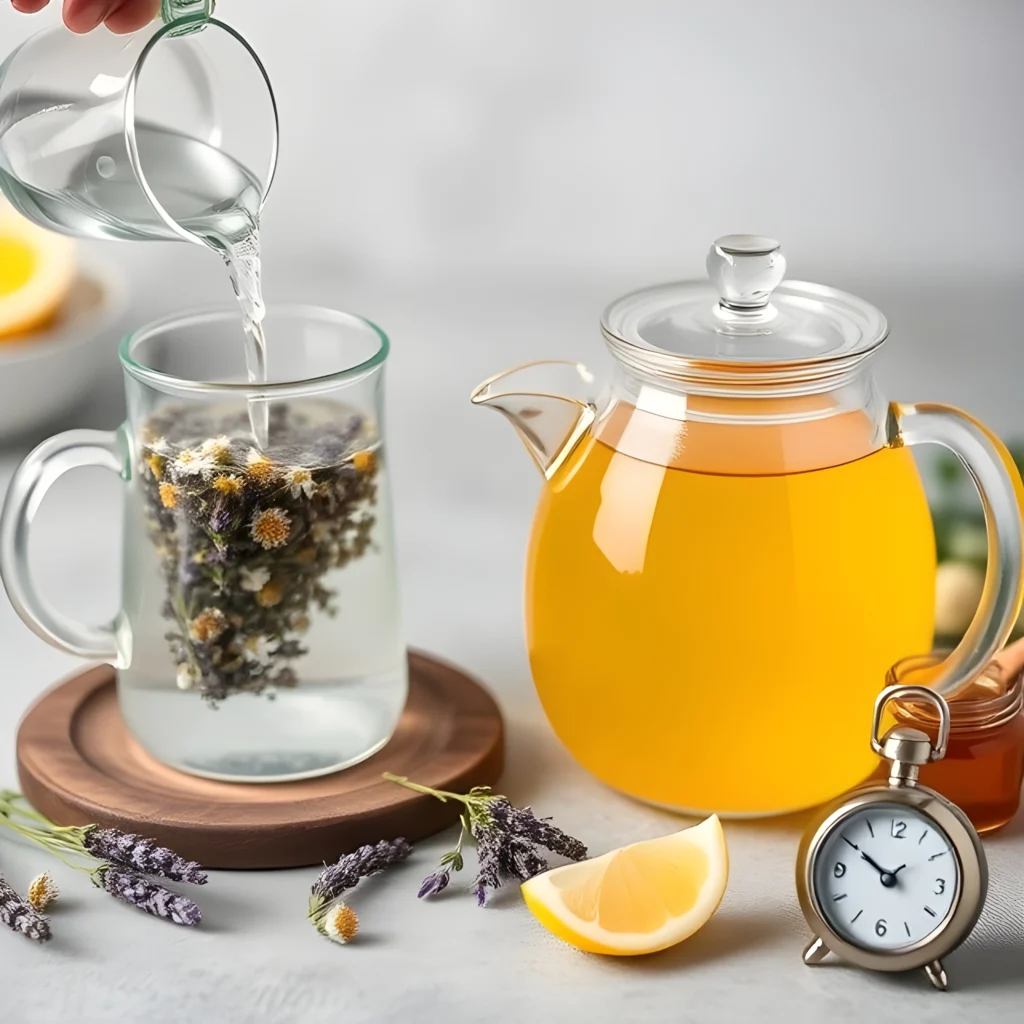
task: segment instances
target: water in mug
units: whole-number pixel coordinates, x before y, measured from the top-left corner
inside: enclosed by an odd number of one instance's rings
[[[406,667],[392,555],[391,516],[386,474],[379,472],[371,547],[360,557],[325,574],[317,584],[333,595],[335,618],[314,609],[300,643],[305,653],[294,661],[296,684],[230,694],[212,703],[175,683],[179,668],[168,645],[167,586],[153,538],[146,532],[143,493],[146,465],[134,467],[127,508],[126,643],[131,643],[130,666],[119,673],[121,708],[136,737],[160,760],[191,772],[216,777],[270,781],[321,774],[362,760],[388,741],[406,698]],[[223,256],[243,317],[249,380],[267,380],[267,347],[262,324],[265,313],[260,275],[259,214],[262,192],[256,176],[219,150],[195,138],[140,123],[136,131],[141,162],[153,192],[172,219]],[[28,118],[7,130],[27,135],[15,149],[34,153],[32,187],[0,166],[0,174],[21,207],[73,234],[112,239],[177,238],[138,189],[122,133],[76,147],[74,122],[54,126],[53,118]],[[276,460],[268,403],[247,402],[248,426],[254,450]],[[369,451],[381,466],[379,442],[371,439],[361,452],[345,452],[347,460]],[[233,439],[247,433],[240,422]],[[143,460],[157,454],[143,450]]]
[[[258,454],[245,434],[245,409],[171,408],[147,421],[128,494],[124,609],[132,648],[130,666],[119,673],[121,710],[135,735],[161,760],[191,772],[216,777],[270,781],[314,775],[360,761],[388,741],[406,699],[406,669],[393,552],[390,498],[379,437],[368,417],[335,403],[307,401],[301,406],[277,404],[270,415],[272,446]]]

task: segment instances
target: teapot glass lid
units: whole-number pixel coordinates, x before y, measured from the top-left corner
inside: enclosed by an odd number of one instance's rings
[[[886,319],[874,306],[855,296],[830,287],[803,282],[783,280],[786,263],[777,240],[761,236],[729,235],[719,238],[710,248],[706,263],[709,280],[677,282],[650,287],[625,296],[608,307],[602,318],[602,330],[609,341],[689,360],[734,363],[806,363],[861,355],[877,347],[889,333]]]

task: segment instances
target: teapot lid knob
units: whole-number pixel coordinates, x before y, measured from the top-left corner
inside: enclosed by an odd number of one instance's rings
[[[786,261],[780,250],[780,243],[770,237],[741,234],[734,234],[719,237],[710,248],[706,261],[707,272],[720,297],[719,307],[722,312],[752,313],[769,310],[771,293],[781,282],[785,274]]]

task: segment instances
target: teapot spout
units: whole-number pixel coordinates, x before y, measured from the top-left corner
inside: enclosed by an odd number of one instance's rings
[[[504,415],[513,425],[528,451],[546,478],[550,479],[571,453],[595,420],[596,410],[593,394],[594,376],[584,365],[565,361],[541,361],[527,364],[504,371],[484,381],[471,393],[471,403],[491,407]]]

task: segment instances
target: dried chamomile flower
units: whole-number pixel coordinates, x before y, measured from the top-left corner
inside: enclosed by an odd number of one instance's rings
[[[199,681],[201,677],[197,669],[192,665],[186,662],[178,666],[176,677],[176,683],[179,689],[187,691],[193,689]]]
[[[368,473],[373,471],[376,467],[376,455],[371,451],[365,450],[356,453],[353,457],[353,466],[361,473]]]
[[[204,643],[215,640],[227,629],[227,622],[223,612],[213,606],[205,609],[192,620],[189,631],[191,638],[197,642]]]
[[[30,905],[37,911],[42,912],[59,896],[59,888],[47,872],[38,875],[31,881],[27,893],[27,899]]]
[[[271,571],[264,566],[257,567],[244,567],[240,570],[239,579],[239,586],[244,591],[255,593],[260,591],[271,579]]]
[[[244,481],[238,476],[230,474],[223,474],[216,477],[212,483],[212,487],[222,495],[229,496],[237,496],[242,494],[244,487]]]
[[[298,498],[304,496],[308,498],[313,496],[316,490],[316,484],[309,469],[301,467],[290,467],[285,471],[284,478],[285,485],[289,488],[292,498]]]
[[[159,494],[160,500],[164,507],[172,510],[177,507],[177,500],[178,490],[176,486],[168,482],[164,482],[159,485]]]
[[[340,902],[331,906],[322,922],[322,930],[331,940],[341,944],[345,944],[352,940],[358,932],[359,920],[355,912],[346,903]]]
[[[194,451],[186,449],[175,458],[172,464],[172,468],[175,474],[182,477],[195,476],[206,476],[217,470],[218,464],[216,460],[208,455],[200,454]]]
[[[277,548],[287,543],[291,530],[291,520],[289,516],[283,509],[272,507],[261,511],[254,516],[251,525],[251,538],[267,549]]]

